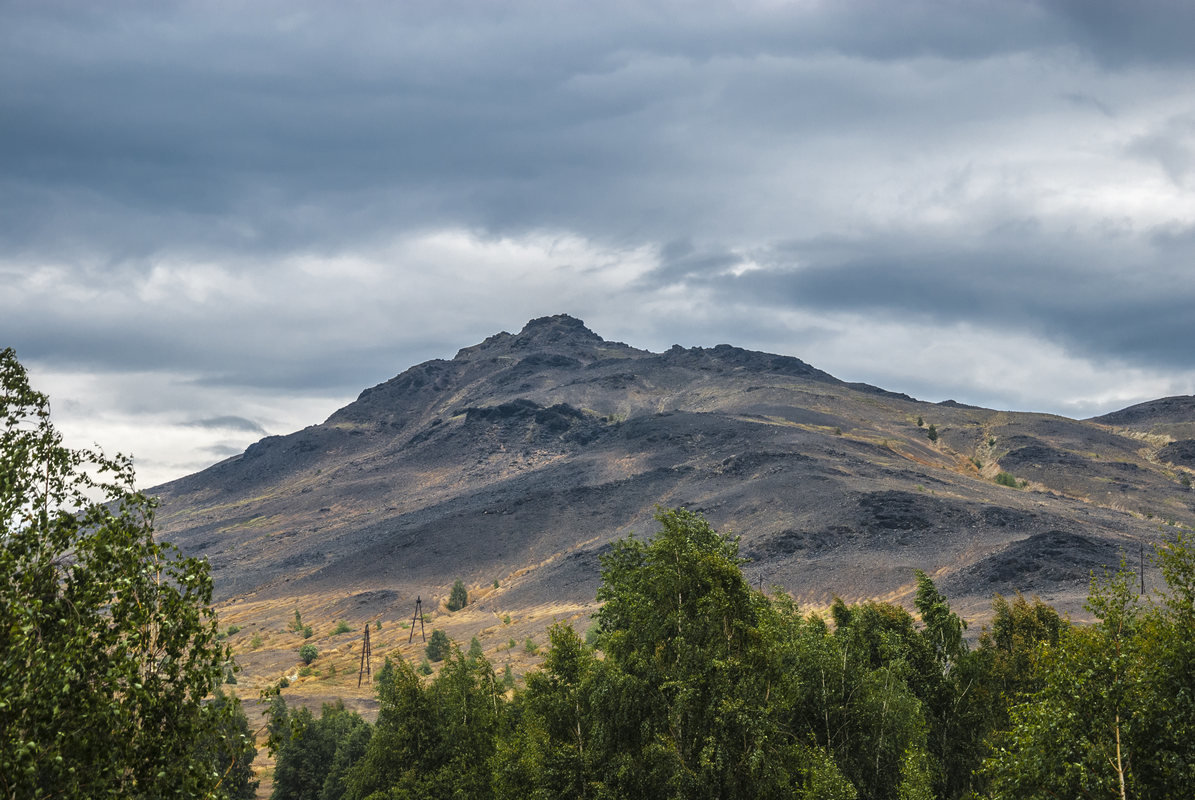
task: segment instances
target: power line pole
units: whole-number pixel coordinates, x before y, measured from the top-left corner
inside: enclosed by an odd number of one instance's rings
[[[421,597],[417,596],[415,612],[412,618],[410,635],[409,636],[409,643],[413,642],[413,637],[416,619],[418,620],[424,643],[426,640],[426,635],[424,627],[422,610],[421,609]]]
[[[364,638],[361,657],[361,666],[359,672],[358,688],[360,688],[362,682],[363,676],[370,675],[370,681],[372,680],[370,659],[371,659],[370,631],[368,621],[364,630]]]
[[[1144,595],[1145,592],[1144,587],[1144,544],[1139,542],[1140,554],[1140,594]]]

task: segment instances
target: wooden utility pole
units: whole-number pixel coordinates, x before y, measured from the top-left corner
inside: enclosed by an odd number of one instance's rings
[[[371,660],[370,629],[367,621],[364,631],[364,638],[361,657],[361,665],[359,673],[358,687],[360,687],[364,676],[369,675],[372,681],[370,658]]]
[[[426,635],[424,627],[422,610],[421,609],[421,597],[417,596],[417,599],[414,613],[411,624],[411,629],[409,637],[409,643],[413,642],[413,637],[416,619],[418,620],[424,642],[426,642]]]
[[[1140,553],[1140,594],[1144,596],[1144,547],[1143,543],[1139,543]]]

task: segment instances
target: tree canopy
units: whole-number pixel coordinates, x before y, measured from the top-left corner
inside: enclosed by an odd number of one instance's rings
[[[1157,553],[1168,590],[1157,604],[1132,596],[1126,575],[1115,573],[1093,582],[1089,606],[1100,622],[1075,628],[1040,600],[994,598],[992,625],[969,647],[964,623],[926,573],[915,572],[914,612],[886,602],[833,603],[828,617],[802,613],[789,598],[753,591],[743,578],[737,540],[714,531],[700,515],[678,509],[660,512],[654,538],[620,540],[603,560],[600,613],[584,639],[565,622],[552,626],[543,666],[527,675],[524,689],[508,694],[477,647],[466,655],[444,637],[446,660],[438,675],[426,681],[408,663],[388,663],[378,680],[380,714],[368,746],[354,751],[356,762],[338,767],[344,797],[365,799],[463,796],[507,800],[562,798],[796,798],[883,800],[1122,796],[1126,798],[1186,798],[1195,782],[1195,685],[1195,555],[1181,536]]]
[[[0,629],[0,791],[3,796],[15,798],[213,796],[238,792],[233,778],[252,755],[252,742],[234,720],[239,704],[204,701],[223,681],[232,657],[217,637],[216,618],[210,607],[212,585],[206,563],[182,556],[173,546],[153,540],[153,500],[134,490],[131,459],[65,447],[51,422],[48,397],[30,387],[27,374],[11,348],[0,351]]]

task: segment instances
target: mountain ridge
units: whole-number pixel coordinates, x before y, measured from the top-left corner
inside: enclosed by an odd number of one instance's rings
[[[420,363],[371,388],[321,423],[285,436],[265,437],[238,456],[160,487],[159,531],[189,552],[210,558],[221,601],[316,593],[384,593],[400,606],[416,594],[439,596],[457,576],[479,588],[499,579],[507,608],[559,599],[592,603],[600,553],[616,537],[650,533],[655,507],[684,505],[741,535],[750,569],[809,604],[826,604],[836,593],[849,598],[908,598],[914,568],[925,569],[967,607],[981,614],[993,592],[1034,591],[1079,614],[1089,572],[1195,521],[1187,441],[1195,439],[1195,405],[1157,402],[1089,420],[983,409],[949,401],[933,404],[866,384],[847,383],[795,357],[756,352],[726,344],[652,352],[602,338],[570,315],[531,319],[518,334],[501,332],[445,358]],[[1016,476],[1017,489],[995,483],[1001,472]]]

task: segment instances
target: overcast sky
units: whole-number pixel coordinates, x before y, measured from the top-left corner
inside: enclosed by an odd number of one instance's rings
[[[1156,397],[1195,391],[1195,4],[1167,0],[772,2],[204,2],[0,2],[0,345],[14,345],[71,441],[134,454],[145,486],[203,468],[261,437],[319,422],[366,387],[535,317],[570,312],[603,337],[650,349],[725,343],[796,356],[830,373],[920,397],[1084,417]]]

